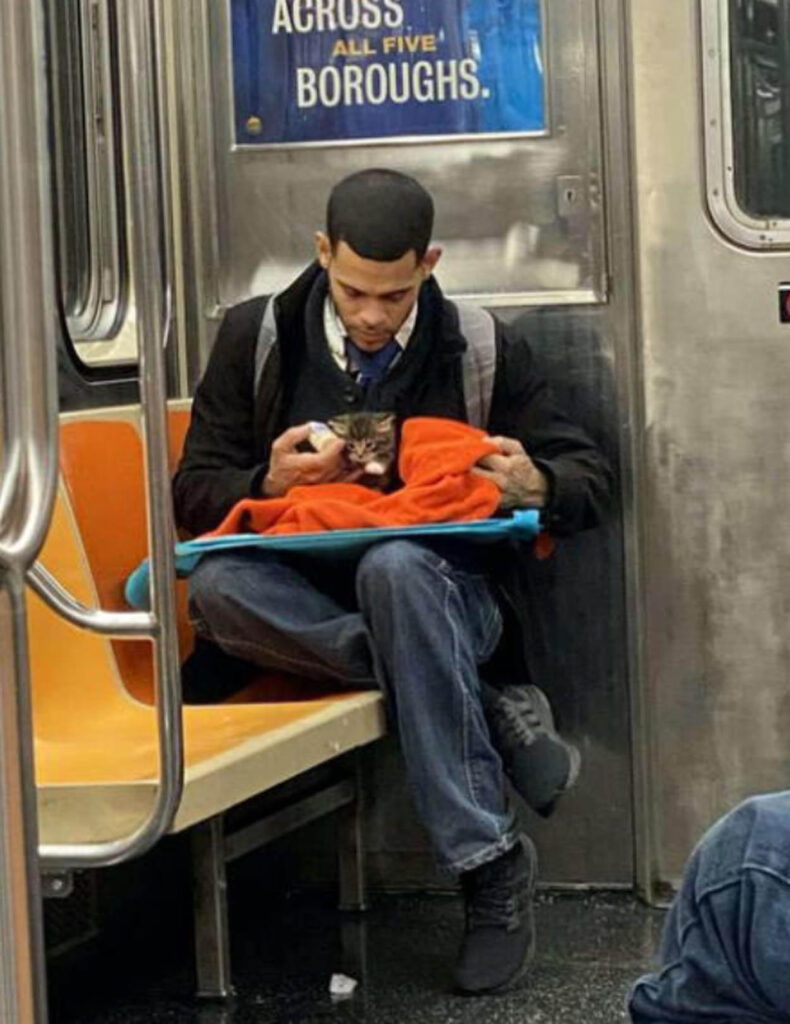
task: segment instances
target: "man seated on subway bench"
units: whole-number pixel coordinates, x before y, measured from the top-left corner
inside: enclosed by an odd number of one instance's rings
[[[513,549],[458,543],[429,543],[398,539],[378,543],[351,564],[251,550],[215,554],[202,560],[190,581],[190,611],[197,632],[227,653],[263,667],[383,690],[400,738],[415,802],[442,865],[460,877],[467,907],[467,926],[456,971],[458,988],[471,993],[506,989],[523,975],[534,946],[532,906],[537,859],[532,841],[518,833],[506,799],[503,770],[528,803],[545,813],[578,774],[578,752],[556,733],[547,699],[529,680],[522,652],[521,627],[535,617],[535,609],[522,606]],[[196,396],[183,458],[173,484],[178,523],[195,534],[214,529],[239,498],[282,496],[293,486],[356,478],[343,459],[344,441],[335,440],[318,452],[303,450],[313,421],[325,422],[350,410],[394,413],[398,424],[413,416],[468,419],[468,345],[458,308],[444,297],[432,274],[442,252],[430,246],[434,202],[418,181],[391,170],[369,170],[345,178],[330,193],[326,233],[316,234],[317,260],[267,308],[267,298],[254,298],[227,311]],[[551,531],[563,535],[598,523],[608,502],[611,482],[605,462],[589,438],[552,408],[544,382],[534,372],[528,343],[478,309],[475,334],[487,329],[496,352],[487,429],[502,451],[483,460],[476,470],[498,484],[502,509],[538,508]],[[485,683],[478,669],[488,663]]]

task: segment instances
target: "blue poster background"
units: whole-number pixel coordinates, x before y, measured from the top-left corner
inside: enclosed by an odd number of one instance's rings
[[[231,0],[236,142],[249,145],[325,142],[405,136],[537,132],[546,129],[540,0],[395,0],[403,11],[403,22],[398,27],[300,32],[273,31],[277,0]],[[384,71],[375,70],[377,87],[393,73],[408,81],[416,63],[423,62],[420,73],[429,74],[423,63],[428,61],[434,69],[442,62],[445,74],[465,61],[467,74],[472,66],[480,87],[475,97],[461,96],[420,102],[412,96],[398,103],[377,93],[375,102],[368,101],[325,105],[312,90],[313,105],[307,105],[297,83],[298,73],[315,83],[323,68],[332,67],[330,85],[334,88],[346,65],[358,65],[364,74],[372,63],[382,65]],[[434,36],[434,50],[414,53],[384,52],[384,38]],[[291,8],[301,0],[281,0]],[[357,51],[354,55],[343,55],[343,48]],[[353,10],[353,2],[337,0]],[[406,63],[411,69],[389,67]]]

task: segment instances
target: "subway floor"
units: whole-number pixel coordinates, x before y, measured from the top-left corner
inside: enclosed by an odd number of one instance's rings
[[[366,915],[342,915],[320,894],[303,894],[281,901],[273,910],[237,897],[232,905],[234,1000],[225,1004],[203,1003],[193,998],[192,966],[176,956],[147,957],[145,967],[137,970],[133,949],[110,969],[85,970],[72,974],[57,971],[50,979],[50,1019],[55,1024],[328,1024],[549,1024],[609,1024],[626,1019],[625,998],[630,983],[652,964],[664,914],[645,907],[628,894],[572,894],[540,892],[537,905],[538,951],[527,983],[514,992],[494,997],[468,998],[451,992],[451,970],[464,918],[460,898],[449,896],[376,896]],[[339,973],[358,982],[352,995],[338,1000],[330,994],[330,980]]]

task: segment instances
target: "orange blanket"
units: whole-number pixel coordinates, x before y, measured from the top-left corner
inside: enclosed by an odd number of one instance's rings
[[[284,534],[355,528],[405,526],[441,522],[482,520],[493,514],[499,505],[500,493],[495,483],[469,472],[482,457],[499,451],[483,431],[456,421],[434,418],[413,418],[405,422],[402,433],[399,472],[405,486],[389,495],[357,484],[339,483],[294,487],[283,498],[263,499],[245,499],[237,503],[218,528],[205,536],[216,536],[246,532]]]

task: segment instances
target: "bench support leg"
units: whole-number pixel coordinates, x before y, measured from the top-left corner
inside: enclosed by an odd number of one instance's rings
[[[363,834],[363,820],[362,777],[359,752],[357,753],[354,766],[355,800],[340,811],[338,825],[339,893],[339,909],[343,911],[363,911],[367,909],[365,858]]]
[[[223,817],[219,815],[195,826],[192,831],[193,895],[197,982],[197,996],[208,998],[228,998],[234,994],[231,977],[229,931]]]

